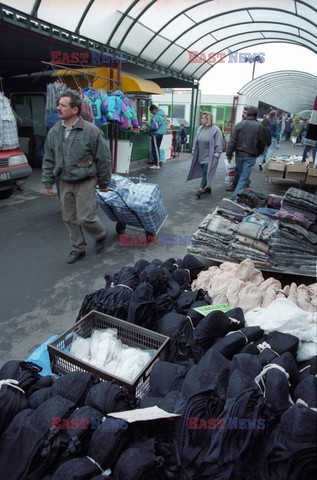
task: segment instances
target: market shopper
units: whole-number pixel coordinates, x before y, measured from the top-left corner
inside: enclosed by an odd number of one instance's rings
[[[285,125],[284,136],[286,141],[290,139],[291,131],[292,124],[293,122],[291,118],[292,117],[288,117],[285,121]]]
[[[179,136],[180,140],[181,147],[181,151],[182,153],[185,147],[186,147],[187,139],[187,132],[185,128],[184,124],[180,124]]]
[[[159,108],[155,105],[153,103],[150,107],[150,112],[152,115],[151,119],[148,125],[149,130],[149,134],[151,138],[151,145],[152,165],[148,168],[153,169],[160,169],[160,146],[162,142],[163,136],[166,132],[167,125],[165,112],[161,109],[157,109]]]
[[[194,141],[192,162],[188,176],[187,181],[198,178],[202,178],[200,187],[196,194],[197,198],[200,198],[202,194],[211,193],[211,186],[214,180],[219,159],[223,149],[223,137],[220,129],[213,124],[213,118],[210,112],[203,112],[201,118],[201,126],[198,128],[196,137]]]
[[[43,166],[42,181],[45,187],[45,193],[50,196],[54,194],[52,188],[56,179],[60,179],[60,197],[63,220],[69,232],[72,250],[66,263],[73,264],[85,256],[87,244],[83,232],[83,228],[95,238],[95,254],[101,253],[106,244],[106,230],[96,214],[96,205],[95,188],[98,183],[101,191],[106,192],[111,175],[111,164],[110,153],[101,131],[94,125],[82,119],[80,115],[82,102],[80,95],[76,92],[69,90],[62,93],[57,102],[57,110],[61,121],[55,124],[49,131],[46,139]]]
[[[263,153],[258,157],[259,163],[259,168],[261,172],[263,169],[263,164],[265,164],[266,160],[267,151],[271,143],[272,138],[271,134],[271,130],[269,124],[269,120],[266,118],[264,118],[262,122],[263,127],[265,128],[266,140],[266,145]]]
[[[292,146],[295,147],[295,145],[300,143],[300,141],[299,141],[302,129],[303,124],[301,123],[300,122],[300,118],[299,116],[295,116],[294,118],[294,122],[292,123],[291,132],[290,137],[291,135]]]
[[[272,110],[270,113],[269,120],[269,125],[271,133],[271,142],[266,154],[266,161],[268,161],[273,155],[275,149],[278,148],[278,144],[280,136],[280,129],[278,120],[276,118],[276,114],[277,114],[276,110]]]
[[[258,156],[263,153],[266,145],[266,138],[265,129],[261,123],[257,121],[258,108],[249,106],[247,118],[237,124],[231,136],[230,142],[227,151],[227,157],[229,162],[231,162],[234,152],[236,159],[236,174],[239,179],[231,197],[232,201],[236,199],[238,193],[244,188],[249,186],[249,180],[252,168],[255,164]]]

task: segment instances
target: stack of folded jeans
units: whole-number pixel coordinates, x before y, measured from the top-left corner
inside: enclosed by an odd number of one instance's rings
[[[221,205],[212,214],[208,214],[199,226],[199,228],[192,237],[192,245],[188,248],[192,252],[210,258],[243,260],[245,258],[249,258],[259,265],[270,265],[268,240],[273,233],[277,228],[277,222],[259,214],[256,216],[251,215],[252,210],[232,202],[240,211],[235,208],[230,211],[230,204],[222,200]],[[239,216],[240,221],[236,220]]]
[[[287,268],[311,275],[315,275],[316,271],[317,247],[317,196],[302,191],[292,187],[281,198],[274,195],[267,196],[250,191],[239,194],[239,201],[244,203],[237,203],[227,199],[222,199],[213,213],[206,216],[193,236],[191,244],[188,248],[190,252],[209,258],[215,258],[219,260],[243,260],[249,257],[258,267],[265,266],[278,270]],[[257,204],[257,208],[250,208],[253,201]],[[266,201],[266,207],[260,206]]]

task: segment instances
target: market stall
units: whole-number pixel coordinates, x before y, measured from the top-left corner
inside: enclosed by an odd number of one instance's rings
[[[0,403],[3,414],[0,425],[0,468],[7,479],[14,480],[24,475],[34,479],[107,478],[114,480],[234,478],[273,480],[288,478],[314,479],[316,474],[316,330],[317,284],[308,285],[305,292],[298,286],[296,296],[272,278],[266,281],[250,259],[238,264],[230,262],[208,269],[191,254],[181,259],[141,260],[113,274],[106,274],[105,288],[86,295],[74,327],[49,343],[52,370],[60,376],[41,376],[40,368],[31,362],[8,361],[0,370]],[[115,335],[130,346],[156,350],[157,358],[148,360],[145,382],[138,375],[136,385],[111,373],[109,362],[115,360],[115,370],[124,359],[116,356]],[[100,349],[95,333],[109,343],[109,347]],[[22,452],[14,470],[10,461]]]

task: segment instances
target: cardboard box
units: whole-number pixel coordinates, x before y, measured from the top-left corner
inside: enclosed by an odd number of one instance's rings
[[[308,168],[307,175],[305,181],[306,184],[311,185],[317,185],[317,168],[310,167],[312,168]]]
[[[273,161],[271,158],[265,165],[264,172],[267,177],[284,178],[285,164],[280,162]]]
[[[285,178],[288,179],[296,180],[300,181],[305,180],[307,172],[307,164],[305,163],[295,163],[293,164],[286,164],[285,174]]]

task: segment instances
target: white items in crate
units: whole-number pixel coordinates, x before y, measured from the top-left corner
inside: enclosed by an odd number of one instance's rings
[[[156,350],[150,349],[145,350],[128,346],[124,344],[117,337],[117,329],[108,329],[106,330],[95,330],[90,338],[84,338],[79,336],[75,336],[70,349],[70,354],[77,358],[98,368],[103,369],[110,374],[130,382],[134,380],[146,365],[156,354]]]

